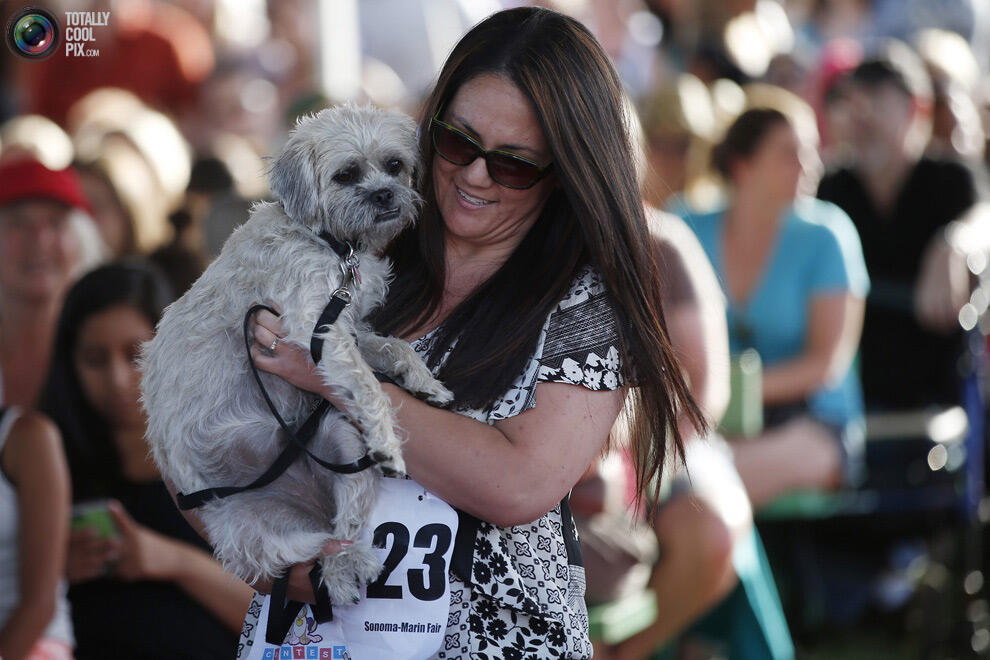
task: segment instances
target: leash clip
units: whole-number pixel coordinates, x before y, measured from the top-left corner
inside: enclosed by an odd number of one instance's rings
[[[342,286],[335,290],[332,294],[333,297],[337,297],[343,300],[345,304],[350,304],[352,297],[350,292],[347,288]]]
[[[348,253],[339,264],[343,277],[352,279],[357,285],[361,285],[361,278],[359,270],[359,259],[356,255],[353,246],[347,242]]]

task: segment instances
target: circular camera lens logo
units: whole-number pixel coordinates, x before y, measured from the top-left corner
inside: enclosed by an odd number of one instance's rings
[[[14,53],[24,58],[32,60],[44,60],[57,50],[60,34],[60,27],[54,15],[47,10],[33,7],[26,7],[13,14],[7,24],[5,35],[8,45]]]

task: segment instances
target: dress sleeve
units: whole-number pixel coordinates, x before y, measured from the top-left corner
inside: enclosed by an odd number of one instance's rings
[[[812,263],[810,289],[812,293],[823,293],[839,290],[846,290],[858,297],[865,297],[869,290],[869,280],[858,235],[850,219],[842,210],[830,204],[822,211],[832,211],[827,224],[817,225],[815,238],[816,248]]]
[[[581,385],[595,391],[616,389],[624,384],[620,360],[618,319],[606,290],[599,276],[592,269],[585,269],[549,318],[537,375],[536,382],[557,382]]]
[[[513,385],[485,411],[481,412],[477,418],[490,424],[514,416],[534,407],[537,385],[541,382],[555,382],[581,385],[592,390],[613,390],[625,385],[621,372],[617,319],[601,278],[591,267],[585,266],[576,274],[568,291],[548,316],[541,331],[537,349]]]

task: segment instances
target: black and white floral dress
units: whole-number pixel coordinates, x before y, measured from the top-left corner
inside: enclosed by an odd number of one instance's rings
[[[436,659],[591,658],[592,650],[588,635],[588,617],[584,602],[585,578],[575,526],[566,499],[534,522],[507,528],[498,527],[461,512],[450,575],[451,604],[443,643]],[[590,265],[580,268],[567,292],[545,321],[534,354],[507,393],[483,410],[451,406],[451,410],[489,424],[519,414],[535,406],[536,387],[541,381],[577,384],[592,390],[612,390],[624,385],[620,361],[617,320],[600,276]],[[425,359],[436,336],[434,331],[412,342],[414,349]],[[260,611],[260,596],[252,604],[241,641],[245,643]]]

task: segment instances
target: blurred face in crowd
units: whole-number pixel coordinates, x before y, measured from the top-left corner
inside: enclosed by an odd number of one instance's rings
[[[852,145],[852,122],[848,90],[848,82],[840,80],[835,83],[833,88],[826,97],[825,101],[823,118],[825,132],[829,139],[828,149],[844,154]]]
[[[72,280],[74,269],[81,255],[81,245],[72,227],[70,207],[54,201],[39,199],[22,201],[0,208],[0,293],[3,297],[42,301],[61,295]]]
[[[143,424],[144,418],[139,402],[140,373],[136,363],[142,343],[153,338],[153,327],[149,320],[133,306],[118,305],[90,315],[83,323],[79,331],[73,359],[79,383],[90,405],[114,428],[131,428]]]
[[[515,234],[527,232],[539,215],[554,186],[554,174],[549,174],[527,190],[510,189],[494,182],[488,174],[485,160],[479,157],[466,166],[455,165],[434,154],[432,166],[437,202],[447,233],[465,241],[497,242]],[[518,154],[542,166],[550,162],[552,157],[535,113],[525,96],[512,82],[501,76],[482,74],[463,84],[441,116],[442,120],[471,136],[487,150],[498,149]]]
[[[857,165],[868,171],[878,171],[886,167],[889,162],[904,151],[906,138],[914,120],[914,103],[912,98],[895,84],[887,83],[868,85],[854,83],[849,86],[846,96],[847,107],[839,109],[848,113],[849,140]]]
[[[661,188],[657,192],[657,196],[665,198],[670,194],[682,191],[687,186],[688,161],[692,143],[692,136],[686,133],[680,134],[667,133],[651,135],[648,139],[648,155],[650,170],[654,177],[652,184]]]
[[[793,201],[798,192],[804,171],[801,158],[803,148],[796,132],[790,123],[778,122],[769,128],[749,158],[739,158],[734,165],[733,179],[736,186],[757,190],[768,200],[784,205]]]
[[[111,254],[118,256],[125,254],[131,246],[133,239],[130,218],[113,191],[110,183],[103,177],[95,173],[82,169],[79,173],[80,182],[92,208],[92,217],[99,231]]]

